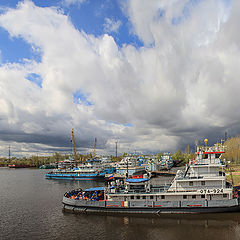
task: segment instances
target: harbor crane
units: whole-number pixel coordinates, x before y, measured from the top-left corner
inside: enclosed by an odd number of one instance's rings
[[[74,134],[74,130],[72,127],[71,141],[73,145],[74,155],[74,160],[77,161],[77,151],[75,141]]]

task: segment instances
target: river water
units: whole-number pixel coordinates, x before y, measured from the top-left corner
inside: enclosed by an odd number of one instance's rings
[[[105,182],[85,181],[51,180],[45,179],[45,174],[48,170],[26,169],[14,169],[0,168],[0,239],[58,239],[120,239],[147,239],[172,240],[185,239],[203,240],[207,239],[216,240],[227,239],[231,240],[240,239],[240,213],[218,214],[171,215],[147,216],[112,215],[110,216],[94,214],[80,214],[64,213],[62,210],[62,197],[65,192],[75,188],[82,188],[99,186],[103,186]]]

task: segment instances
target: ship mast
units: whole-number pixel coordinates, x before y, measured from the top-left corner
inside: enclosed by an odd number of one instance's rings
[[[96,137],[94,143],[94,147],[93,158],[97,157],[96,156],[96,149],[97,139]]]
[[[9,145],[9,163],[10,165],[10,160],[11,162],[10,158],[11,160],[11,150],[10,149],[11,149]]]

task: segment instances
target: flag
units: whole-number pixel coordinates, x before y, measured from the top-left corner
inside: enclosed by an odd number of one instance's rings
[[[112,178],[113,180],[113,174],[108,177],[110,181]]]

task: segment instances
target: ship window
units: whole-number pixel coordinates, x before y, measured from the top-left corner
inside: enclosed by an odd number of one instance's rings
[[[183,199],[187,199],[187,195],[183,195]]]
[[[205,195],[201,195],[201,198],[205,198]]]
[[[195,199],[196,199],[196,195],[192,195],[192,198]]]
[[[165,196],[163,195],[162,194],[161,199],[165,199]]]
[[[146,196],[142,196],[142,199],[146,199]]]
[[[208,159],[208,154],[203,154],[203,159]]]
[[[189,186],[193,186],[193,182],[191,180],[189,183]]]
[[[201,181],[201,185],[204,186],[205,186],[205,181]]]
[[[140,196],[138,196],[135,198],[140,199]]]
[[[150,199],[153,199],[153,196],[150,196]]]
[[[131,199],[134,199],[134,196],[131,196]]]
[[[229,194],[223,194],[223,196],[225,199],[228,195]]]

